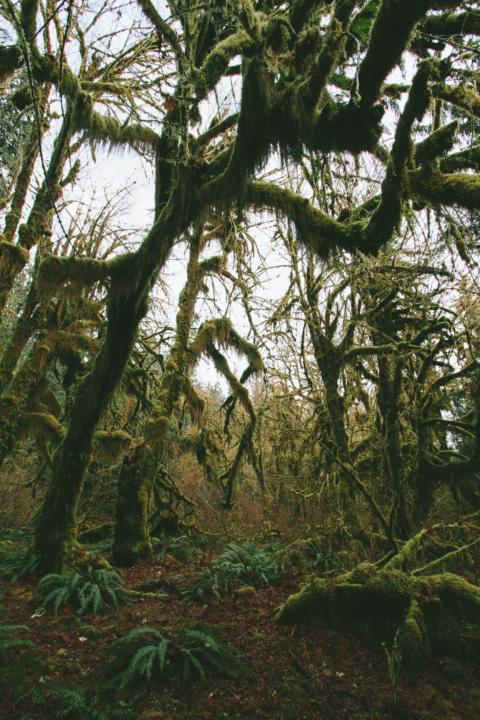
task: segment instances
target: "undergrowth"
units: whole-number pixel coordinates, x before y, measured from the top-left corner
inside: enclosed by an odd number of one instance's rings
[[[233,676],[241,669],[242,665],[238,657],[220,638],[214,630],[202,625],[196,625],[182,630],[176,638],[153,627],[138,627],[131,630],[111,646],[113,656],[110,668],[114,685],[120,689],[131,689],[142,690],[152,681],[157,680],[167,674],[184,683],[193,678],[204,680],[212,676],[221,674]]]
[[[271,548],[261,548],[253,542],[247,541],[242,543],[230,543],[212,565],[210,569],[201,575],[187,588],[182,593],[183,597],[194,600],[200,600],[207,595],[213,595],[219,598],[236,587],[244,585],[251,585],[257,588],[268,586],[278,579],[281,570],[275,556],[275,550]]]
[[[37,590],[43,598],[42,605],[45,609],[52,608],[55,614],[64,607],[73,606],[79,615],[89,612],[96,614],[107,609],[116,607],[127,600],[128,592],[124,586],[121,576],[114,569],[96,568],[90,565],[81,571],[70,574],[49,574],[43,577],[38,584]]]

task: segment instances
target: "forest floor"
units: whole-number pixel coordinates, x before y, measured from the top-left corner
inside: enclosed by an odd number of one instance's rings
[[[187,686],[167,679],[153,684],[139,702],[135,717],[141,720],[336,720],[379,720],[390,718],[417,720],[473,720],[480,717],[480,665],[437,659],[429,671],[412,683],[399,685],[395,704],[384,651],[361,636],[312,628],[279,626],[274,619],[275,608],[298,588],[302,576],[289,576],[264,589],[235,592],[221,600],[211,597],[203,602],[191,602],[178,596],[138,598],[118,609],[98,615],[77,616],[69,609],[32,618],[39,604],[34,582],[19,581],[0,585],[0,604],[3,623],[25,625],[20,637],[33,641],[36,647],[36,662],[28,667],[28,682],[31,687],[58,681],[71,681],[82,687],[90,687],[102,681],[110,644],[134,626],[152,626],[172,632],[192,623],[201,623],[212,627],[242,658],[245,668],[236,678],[220,677],[205,683],[191,683]],[[205,556],[183,563],[168,555],[163,562],[145,562],[123,573],[126,585],[133,587],[146,580],[161,578],[185,587],[212,559]],[[53,718],[34,705],[29,693],[7,690],[0,706],[0,717],[11,720]],[[15,652],[14,661],[20,668],[32,651],[20,646]]]

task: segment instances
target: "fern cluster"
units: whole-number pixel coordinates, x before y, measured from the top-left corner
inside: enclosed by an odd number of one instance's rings
[[[208,594],[212,594],[219,598],[224,594],[241,585],[251,585],[258,588],[268,586],[278,578],[280,573],[280,567],[275,557],[275,552],[273,548],[261,548],[253,542],[248,541],[241,543],[230,543],[212,565],[211,569],[201,575],[181,594],[188,599],[201,599]]]
[[[74,606],[80,615],[87,612],[98,613],[108,608],[116,607],[127,599],[129,593],[124,586],[121,576],[113,569],[99,568],[88,566],[84,570],[70,574],[48,574],[41,579],[37,587],[38,592],[43,596],[42,604],[45,609],[52,607],[55,614],[61,609],[67,606]]]
[[[114,677],[114,685],[121,689],[142,689],[152,680],[158,679],[166,674],[185,682],[193,676],[203,680],[215,674],[223,674],[234,676],[242,666],[237,656],[219,637],[216,632],[206,626],[198,625],[183,629],[176,639],[152,627],[136,627],[112,645],[113,658],[110,669]]]

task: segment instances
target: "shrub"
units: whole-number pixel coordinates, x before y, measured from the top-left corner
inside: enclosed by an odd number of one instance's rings
[[[99,569],[89,565],[84,571],[67,574],[49,574],[43,577],[36,588],[43,597],[42,604],[44,608],[52,607],[56,615],[60,609],[69,605],[75,607],[80,615],[86,612],[98,613],[108,608],[116,607],[127,599],[128,593],[119,574],[112,569],[101,568]]]

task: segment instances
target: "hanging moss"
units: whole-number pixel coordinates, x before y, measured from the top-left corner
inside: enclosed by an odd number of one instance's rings
[[[313,207],[306,198],[300,196],[287,189],[269,183],[259,182],[252,182],[247,185],[246,198],[250,206],[259,210],[269,208],[281,213],[295,224],[299,240],[314,251],[320,258],[328,258],[336,248],[341,248],[351,251],[360,250],[364,252],[370,251],[362,222],[341,223]]]
[[[32,94],[31,89],[29,85],[22,85],[12,94],[9,97],[10,102],[20,111],[24,110],[32,104],[34,100]]]
[[[384,106],[378,105],[369,108],[365,108],[351,102],[347,104],[337,103],[329,103],[315,120],[313,127],[313,138],[305,143],[312,149],[316,149],[326,152],[334,151],[338,152],[347,151],[355,155],[364,152],[373,152],[377,146],[382,130],[381,121],[384,114]]]
[[[14,75],[15,71],[21,67],[23,63],[23,57],[20,49],[17,45],[7,46],[0,45],[0,90],[6,85],[8,80]]]
[[[112,464],[118,460],[128,449],[132,441],[131,435],[121,430],[116,431],[96,431],[94,438],[94,452],[99,462],[107,464]]]
[[[53,415],[37,412],[30,412],[23,415],[19,424],[16,437],[20,440],[29,438],[33,436],[47,443],[58,444],[64,436],[64,429],[57,419]]]
[[[19,245],[14,244],[6,241],[0,235],[0,292],[5,289],[9,290],[14,279],[25,266],[28,262],[29,258],[28,250]]]
[[[72,286],[76,288],[90,287],[99,282],[103,282],[107,279],[109,271],[109,264],[104,261],[91,258],[71,256],[67,257],[49,255],[42,257],[36,276],[36,288],[39,293],[50,298],[61,286]]]

